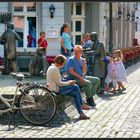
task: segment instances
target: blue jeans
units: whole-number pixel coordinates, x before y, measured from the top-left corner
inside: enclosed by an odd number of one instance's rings
[[[76,108],[77,109],[79,114],[84,112],[82,111],[81,106],[83,103],[80,92],[79,86],[77,85],[71,85],[69,86],[64,86],[59,88],[59,92],[61,95],[65,95],[72,96],[74,99],[74,101]]]

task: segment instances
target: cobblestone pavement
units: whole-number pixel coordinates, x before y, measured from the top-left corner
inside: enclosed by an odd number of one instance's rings
[[[71,107],[67,113],[67,117],[63,114],[54,119],[51,123],[47,124],[44,126],[33,126],[25,122],[24,120],[20,119],[15,120],[15,127],[9,131],[7,131],[8,126],[3,120],[8,120],[10,114],[5,114],[0,117],[0,138],[10,138],[8,137],[16,138],[37,138],[35,137],[43,138],[50,137],[48,138],[59,137],[65,137],[74,138],[78,137],[83,138],[91,138],[99,137],[104,138],[108,137],[113,138],[117,137],[117,138],[121,137],[130,138],[140,138],[140,86],[140,63],[139,63],[127,68],[128,83],[126,83],[127,90],[124,93],[108,94],[97,96],[95,98],[97,104],[96,108],[94,108],[88,111],[83,111],[92,118],[89,120],[84,120],[78,121],[78,115],[74,107]],[[0,92],[9,93],[13,93],[15,86],[15,82],[14,84],[15,79],[8,77],[0,76],[0,88]],[[38,81],[44,82],[44,79],[38,79]],[[22,120],[25,123],[21,123]],[[36,80],[35,78],[31,80]],[[17,117],[20,118],[20,115]],[[20,122],[17,121],[20,120]]]

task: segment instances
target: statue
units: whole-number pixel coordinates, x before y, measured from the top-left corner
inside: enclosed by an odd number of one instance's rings
[[[93,76],[99,77],[100,79],[100,92],[98,93],[103,93],[104,85],[106,74],[106,66],[105,62],[101,61],[103,60],[101,59],[105,57],[105,50],[104,46],[102,42],[98,40],[98,36],[96,32],[92,32],[90,35],[91,40],[92,42],[90,47],[93,52],[92,51],[93,55],[93,61],[92,59],[93,65],[93,71],[92,69]]]
[[[8,75],[11,71],[13,72],[17,72],[17,65],[16,61],[17,62],[16,58],[17,58],[16,44],[16,40],[18,40],[22,41],[22,39],[14,30],[14,24],[10,23],[7,24],[7,29],[0,37],[0,42],[4,42],[5,52],[5,58],[7,63],[6,70]]]
[[[38,76],[42,76],[40,75],[46,76],[46,73],[49,66],[49,64],[44,56],[44,48],[39,47],[39,49],[38,47],[35,55],[34,55],[29,65],[29,72],[31,75]]]

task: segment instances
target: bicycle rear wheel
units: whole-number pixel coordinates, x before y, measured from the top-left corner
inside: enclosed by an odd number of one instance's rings
[[[26,95],[22,95],[19,100],[19,107],[21,108],[20,111],[24,119],[31,123],[35,125],[41,125],[45,124],[50,121],[52,120],[55,115],[57,107],[56,104],[56,100],[54,96],[50,91],[43,87],[39,86],[31,86],[26,90],[25,91]]]

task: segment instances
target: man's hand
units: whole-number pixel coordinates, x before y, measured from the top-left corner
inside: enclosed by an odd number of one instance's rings
[[[67,51],[65,47],[64,48],[64,52],[67,53]]]
[[[80,77],[80,82],[81,84],[85,83],[85,79],[82,77]]]
[[[69,80],[70,85],[73,85],[77,82],[75,80]]]

